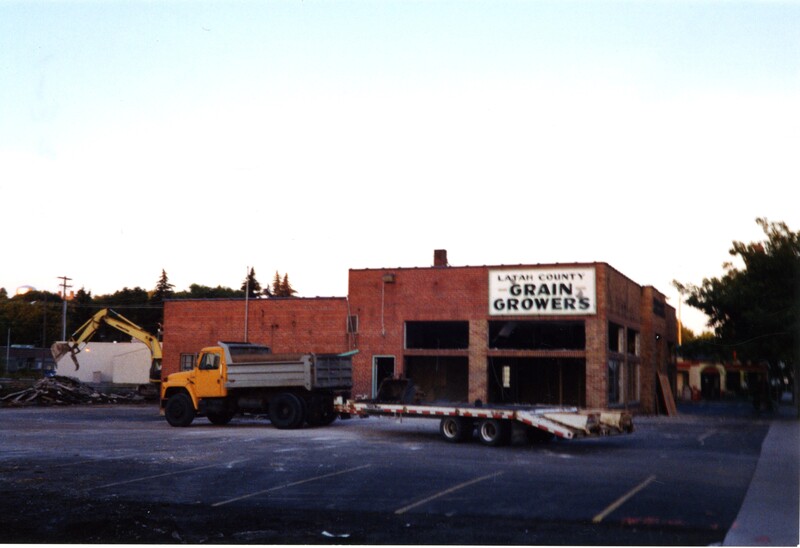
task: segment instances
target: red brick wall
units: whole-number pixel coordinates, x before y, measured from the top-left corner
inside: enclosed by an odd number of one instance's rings
[[[268,345],[277,353],[306,352],[331,353],[351,350],[346,332],[347,302],[346,298],[293,298],[289,299],[253,299],[248,301],[248,341]],[[164,375],[178,371],[180,367],[180,355],[184,353],[197,353],[202,347],[214,345],[218,341],[244,341],[245,299],[212,299],[208,300],[174,300],[165,302],[164,317],[163,360],[162,369]]]

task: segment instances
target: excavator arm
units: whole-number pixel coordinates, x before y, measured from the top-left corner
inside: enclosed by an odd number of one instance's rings
[[[55,343],[51,348],[51,352],[56,362],[65,355],[69,354],[78,371],[79,363],[76,356],[82,349],[82,344],[89,341],[104,323],[144,343],[150,349],[152,360],[149,378],[151,382],[160,382],[160,377],[162,354],[161,345],[157,338],[120,314],[111,309],[102,309],[96,313],[71,335],[70,339],[63,343]]]

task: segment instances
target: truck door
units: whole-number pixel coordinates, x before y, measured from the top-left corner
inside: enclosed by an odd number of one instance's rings
[[[221,352],[215,350],[203,353],[199,358],[198,367],[195,372],[195,389],[198,397],[204,398],[215,397],[222,397],[226,395],[222,373],[222,360]]]

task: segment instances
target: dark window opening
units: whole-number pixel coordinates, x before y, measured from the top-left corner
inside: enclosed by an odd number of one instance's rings
[[[609,321],[608,334],[608,345],[610,351],[619,353],[623,352],[624,346],[624,328],[619,325]]]
[[[533,404],[585,406],[585,360],[581,359],[498,358],[490,358],[488,370],[489,378],[489,403],[520,404]]]
[[[621,403],[621,392],[620,387],[623,363],[617,360],[609,360],[608,365],[608,371],[607,375],[608,381],[608,404],[614,404]]]
[[[640,355],[640,336],[638,331],[631,329],[627,329],[627,353],[631,355],[638,356]]]
[[[468,360],[464,357],[431,357],[411,356],[406,358],[405,371],[406,377],[412,380],[417,390],[417,394],[423,402],[466,402],[468,398]]]
[[[495,349],[538,350],[584,350],[586,346],[585,326],[583,321],[489,321],[489,347]]]
[[[405,323],[407,349],[467,349],[469,345],[469,323],[465,321],[442,322],[410,321]]]

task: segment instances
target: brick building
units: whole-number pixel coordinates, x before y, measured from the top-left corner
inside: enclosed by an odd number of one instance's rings
[[[599,407],[625,405],[658,412],[658,373],[666,374],[674,389],[675,369],[674,348],[678,330],[674,309],[666,303],[665,296],[650,286],[640,286],[605,263],[449,267],[445,251],[437,250],[432,268],[351,269],[347,298],[294,298],[288,299],[168,301],[165,306],[164,373],[174,372],[190,363],[197,350],[218,340],[243,340],[246,328],[248,340],[269,345],[277,352],[338,352],[359,349],[354,359],[354,395],[374,395],[382,377],[403,375],[412,378],[426,401],[482,401],[492,403],[542,403]],[[245,327],[245,304],[248,320]]]

